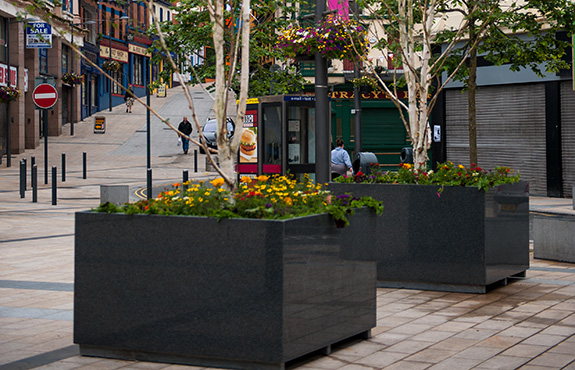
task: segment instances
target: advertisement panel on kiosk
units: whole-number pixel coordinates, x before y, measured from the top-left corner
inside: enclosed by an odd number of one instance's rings
[[[243,124],[244,131],[241,136],[238,164],[238,171],[240,175],[249,175],[258,173],[258,151],[257,147],[258,141],[258,104],[259,102],[257,98],[253,98],[247,100],[246,111]]]

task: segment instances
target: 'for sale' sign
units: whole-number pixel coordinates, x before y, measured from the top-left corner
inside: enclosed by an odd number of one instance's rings
[[[26,24],[26,48],[51,48],[52,44],[52,33],[51,24],[44,22],[30,22]]]

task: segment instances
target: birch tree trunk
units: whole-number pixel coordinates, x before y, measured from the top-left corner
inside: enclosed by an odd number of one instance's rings
[[[247,99],[249,72],[249,50],[250,28],[250,0],[244,0],[242,4],[241,51],[240,95],[238,108],[236,113],[234,137],[230,140],[228,136],[227,125],[227,107],[230,89],[230,82],[233,76],[236,60],[232,60],[228,78],[226,78],[224,40],[225,25],[223,12],[224,8],[224,0],[215,0],[210,8],[210,17],[212,21],[212,27],[216,65],[214,103],[214,111],[217,122],[217,137],[219,168],[228,188],[235,191],[236,182],[235,161],[243,128],[243,124]],[[238,56],[232,53],[232,59]]]
[[[431,83],[430,64],[431,56],[432,30],[436,8],[436,1],[424,1],[421,7],[423,17],[422,28],[419,35],[415,35],[414,0],[400,0],[398,5],[400,46],[402,50],[403,67],[408,91],[408,116],[409,128],[408,133],[412,143],[415,168],[426,169],[428,158],[427,152],[430,147],[430,134],[428,118],[428,96]],[[421,39],[423,48],[420,54],[416,52],[417,36]]]

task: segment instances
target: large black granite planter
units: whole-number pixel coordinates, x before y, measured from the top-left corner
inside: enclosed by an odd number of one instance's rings
[[[376,215],[367,209],[360,209],[350,220],[351,226],[337,229],[333,220],[328,214],[281,221],[238,219],[217,220],[195,217],[131,215],[82,212],[76,213],[74,324],[74,339],[83,355],[221,367],[282,369],[286,362],[317,350],[328,350],[332,344],[357,335],[368,336],[376,321],[375,304],[376,270],[373,251],[364,236],[375,227]]]
[[[378,184],[351,184],[329,183],[329,189],[336,194],[348,192],[356,196],[370,196],[383,202],[384,208],[383,216],[377,218],[377,227],[374,231],[374,241],[377,245],[377,272],[378,286],[462,292],[484,293],[489,285],[499,282],[506,282],[507,277],[522,276],[529,267],[529,204],[528,183],[520,182],[490,189],[487,193],[476,188],[462,187],[446,187],[438,197],[438,186]]]

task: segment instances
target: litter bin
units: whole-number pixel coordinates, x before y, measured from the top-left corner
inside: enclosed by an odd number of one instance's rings
[[[363,174],[368,175],[371,173],[371,165],[374,164],[378,165],[379,163],[377,157],[373,153],[369,152],[361,152],[357,154],[352,166],[355,174],[360,170]]]
[[[403,148],[402,148],[400,156],[400,162],[402,163],[406,163],[413,164],[413,149],[410,147],[405,147]]]

